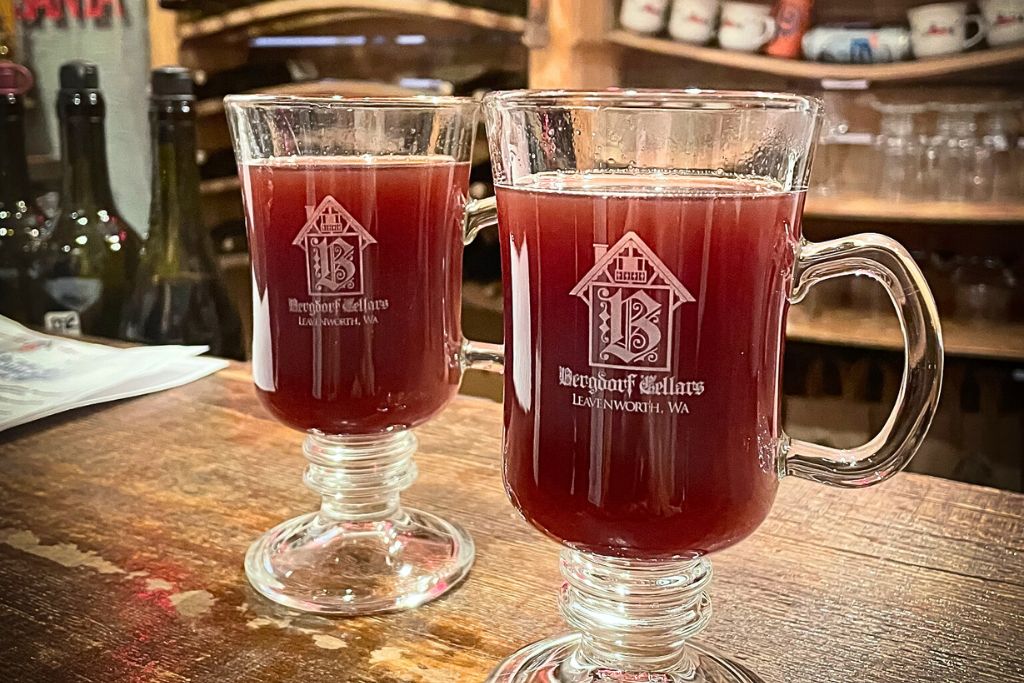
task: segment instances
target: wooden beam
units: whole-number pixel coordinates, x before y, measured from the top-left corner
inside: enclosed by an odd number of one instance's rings
[[[530,51],[529,82],[531,88],[578,88],[601,89],[617,85],[619,80],[619,50],[609,49],[603,38],[612,23],[612,5],[605,0],[550,0],[548,14],[548,41],[547,46]]]
[[[402,15],[462,23],[484,29],[521,33],[526,23],[522,18],[503,14],[479,8],[461,6],[441,0],[390,0],[386,3],[379,0],[274,0],[267,2],[242,7],[220,14],[183,23],[179,34],[186,40],[232,31],[259,23],[270,22],[307,13],[353,10],[385,11],[391,14]]]
[[[150,45],[150,62],[152,67],[172,65],[179,64],[179,46],[177,32],[177,19],[175,13],[161,8],[156,0],[147,0],[147,7]]]

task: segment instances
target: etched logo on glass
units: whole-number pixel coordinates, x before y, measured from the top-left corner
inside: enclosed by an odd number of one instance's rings
[[[612,247],[595,243],[595,264],[571,292],[587,304],[590,314],[589,364],[593,367],[623,369],[643,369],[651,371],[669,371],[671,367],[674,312],[681,304],[696,301],[690,293],[636,233],[628,232]]]
[[[362,251],[370,244],[375,244],[376,240],[329,194],[315,208],[307,206],[307,220],[294,239],[293,244],[301,247],[306,253],[307,286],[309,295],[321,296],[355,296],[363,294],[363,280]]]

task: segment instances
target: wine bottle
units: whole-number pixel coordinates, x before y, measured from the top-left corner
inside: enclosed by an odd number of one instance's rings
[[[25,82],[27,72],[10,62],[0,62],[0,315],[28,324],[31,315],[32,267],[45,227],[45,216],[33,197],[29,180],[25,142],[23,89],[30,86]]]
[[[199,178],[196,156],[195,98],[192,78],[188,70],[180,67],[166,67],[153,70],[150,114],[152,141],[152,200],[148,235],[143,250],[133,289],[124,313],[121,331],[124,339],[143,343],[194,344],[208,345],[214,355],[240,357],[242,352],[240,319],[228,296],[215,262],[211,240],[200,219],[199,202]]]
[[[232,177],[237,175],[237,168],[236,161],[233,149],[229,148],[199,154],[199,173],[202,180]]]
[[[119,330],[121,314],[138,261],[141,240],[136,232],[121,216],[113,200],[108,170],[105,131],[105,103],[99,88],[98,70],[95,64],[72,60],[61,67],[57,108],[60,121],[63,177],[59,207],[52,230],[43,243],[38,262],[39,291],[35,322],[43,324],[48,331],[115,337]]]

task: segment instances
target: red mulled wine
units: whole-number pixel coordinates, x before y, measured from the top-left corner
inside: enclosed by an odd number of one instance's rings
[[[766,517],[776,493],[781,364],[788,293],[799,230],[802,192],[780,192],[763,183],[717,176],[607,173],[599,174],[545,174],[497,190],[506,296],[505,477],[513,502],[536,527],[569,546],[604,555],[641,558],[692,557],[730,546],[752,532]]]
[[[439,157],[288,157],[251,163],[241,168],[254,275],[253,374],[259,396],[276,418],[295,428],[334,434],[365,434],[418,425],[441,410],[457,391],[459,379],[461,252],[461,221],[470,165]]]

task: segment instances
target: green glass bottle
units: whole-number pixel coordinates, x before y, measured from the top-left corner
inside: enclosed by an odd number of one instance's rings
[[[23,87],[28,87],[24,70],[9,62],[0,62],[0,314],[23,323],[29,323],[31,314],[30,306],[32,287],[31,271],[45,226],[45,216],[33,198],[30,185],[25,144]]]
[[[195,99],[191,75],[186,68],[168,67],[153,70],[150,113],[152,137],[152,199],[149,229],[132,292],[123,316],[122,337],[128,340],[151,344],[207,344],[214,355],[240,357],[242,353],[240,320],[219,275],[210,238],[200,219],[198,167],[196,161]]]
[[[105,337],[117,337],[128,291],[136,270],[141,244],[138,234],[121,216],[114,202],[108,173],[105,130],[105,104],[99,89],[98,69],[94,63],[74,61],[61,66],[57,108],[60,121],[63,175],[59,208],[52,230],[41,248],[38,263],[39,288],[35,310],[35,322],[50,331],[76,333]]]

